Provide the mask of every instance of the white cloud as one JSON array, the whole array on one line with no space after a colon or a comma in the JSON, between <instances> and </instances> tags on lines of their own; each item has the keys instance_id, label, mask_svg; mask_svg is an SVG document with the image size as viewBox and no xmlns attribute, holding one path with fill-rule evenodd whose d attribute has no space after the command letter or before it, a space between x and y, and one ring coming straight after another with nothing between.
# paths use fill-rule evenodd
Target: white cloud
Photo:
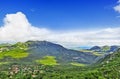
<instances>
[{"instance_id":1,"label":"white cloud","mask_svg":"<svg viewBox=\"0 0 120 79\"><path fill-rule=\"evenodd\" d=\"M115 6L114 9L116 11L119 13L120 13L120 4L119 4Z\"/></svg>"},{"instance_id":2,"label":"white cloud","mask_svg":"<svg viewBox=\"0 0 120 79\"><path fill-rule=\"evenodd\" d=\"M58 43L58 44L62 44L62 45L70 47L75 46L80 46L84 45L82 46L89 45L119 45L120 43L120 28L110 28L102 29L94 31L95 30L91 31L78 31L74 32L76 31L64 32L57 32L53 31L43 28L38 28L34 26L31 25L28 21L25 15L21 12L17 12L16 14L7 14L5 18L4 19L4 26L1 26L0 29L0 42L5 42L3 41L10 42L8 41L16 42L20 41L35 40L45 40Z\"/></svg>"},{"instance_id":3,"label":"white cloud","mask_svg":"<svg viewBox=\"0 0 120 79\"><path fill-rule=\"evenodd\" d=\"M0 29L0 41L25 41L31 39L29 40L34 40L39 37L42 41L46 36L47 34L48 36L49 31L47 29L41 28L42 29L35 27L33 27L28 21L26 17L23 13L19 12L15 13L17 14L7 14L5 18L4 19L4 27L3 25Z\"/></svg>"},{"instance_id":4,"label":"white cloud","mask_svg":"<svg viewBox=\"0 0 120 79\"><path fill-rule=\"evenodd\" d=\"M117 4L118 3L119 4L113 7L113 8L116 12L120 13L120 0L118 0Z\"/></svg>"}]
</instances>

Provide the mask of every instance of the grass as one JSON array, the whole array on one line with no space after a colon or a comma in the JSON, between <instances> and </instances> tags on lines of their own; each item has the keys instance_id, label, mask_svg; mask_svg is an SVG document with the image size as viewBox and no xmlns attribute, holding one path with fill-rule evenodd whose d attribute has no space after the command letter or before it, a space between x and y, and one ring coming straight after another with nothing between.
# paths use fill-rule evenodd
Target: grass
<instances>
[{"instance_id":1,"label":"grass","mask_svg":"<svg viewBox=\"0 0 120 79\"><path fill-rule=\"evenodd\" d=\"M23 58L28 56L28 53L23 52L19 52L13 53L15 52L8 52L10 53L6 53L5 56L9 56L13 58Z\"/></svg>"},{"instance_id":2,"label":"grass","mask_svg":"<svg viewBox=\"0 0 120 79\"><path fill-rule=\"evenodd\" d=\"M71 62L73 63L69 63L74 66L79 66L83 67L87 65L75 62Z\"/></svg>"},{"instance_id":3,"label":"grass","mask_svg":"<svg viewBox=\"0 0 120 79\"><path fill-rule=\"evenodd\" d=\"M102 56L103 54L104 53L95 52L91 50L79 50L82 52L88 52L93 54L97 56Z\"/></svg>"},{"instance_id":4,"label":"grass","mask_svg":"<svg viewBox=\"0 0 120 79\"><path fill-rule=\"evenodd\" d=\"M23 49L17 48L16 46L16 48L8 50L9 51L4 51L0 53L0 59L3 59L5 57L18 58L16 59L27 57L29 54Z\"/></svg>"},{"instance_id":5,"label":"grass","mask_svg":"<svg viewBox=\"0 0 120 79\"><path fill-rule=\"evenodd\" d=\"M105 54L102 53L94 52L92 53L97 56L101 56Z\"/></svg>"},{"instance_id":6,"label":"grass","mask_svg":"<svg viewBox=\"0 0 120 79\"><path fill-rule=\"evenodd\" d=\"M36 62L44 65L58 65L57 61L54 56L46 56L41 59L37 60L36 61Z\"/></svg>"},{"instance_id":7,"label":"grass","mask_svg":"<svg viewBox=\"0 0 120 79\"><path fill-rule=\"evenodd\" d=\"M92 53L94 51L90 50L81 49L80 51L83 52L88 52Z\"/></svg>"}]
</instances>

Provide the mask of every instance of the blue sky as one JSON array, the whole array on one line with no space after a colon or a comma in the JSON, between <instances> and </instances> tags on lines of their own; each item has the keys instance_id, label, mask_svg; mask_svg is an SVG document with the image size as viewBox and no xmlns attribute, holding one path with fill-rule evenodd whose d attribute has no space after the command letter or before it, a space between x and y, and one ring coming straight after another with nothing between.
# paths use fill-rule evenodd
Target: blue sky
<instances>
[{"instance_id":1,"label":"blue sky","mask_svg":"<svg viewBox=\"0 0 120 79\"><path fill-rule=\"evenodd\" d=\"M120 43L120 0L1 0L0 5L0 42L17 42L19 41L24 42L28 40L41 40L39 41L45 40L63 45L64 46L68 47L72 46L77 47L81 46L106 45L119 45Z\"/></svg>"},{"instance_id":2,"label":"blue sky","mask_svg":"<svg viewBox=\"0 0 120 79\"><path fill-rule=\"evenodd\" d=\"M2 26L2 20L5 16L6 14L11 13L15 13L19 11L23 12L27 17L31 24L32 24L38 27L43 27L48 28L54 30L60 30L85 29L106 28L104 27L117 27L119 26L120 18L117 18L118 13L116 13L113 9L113 8L116 4L117 0L1 0L0 5L0 23Z\"/></svg>"}]
</instances>

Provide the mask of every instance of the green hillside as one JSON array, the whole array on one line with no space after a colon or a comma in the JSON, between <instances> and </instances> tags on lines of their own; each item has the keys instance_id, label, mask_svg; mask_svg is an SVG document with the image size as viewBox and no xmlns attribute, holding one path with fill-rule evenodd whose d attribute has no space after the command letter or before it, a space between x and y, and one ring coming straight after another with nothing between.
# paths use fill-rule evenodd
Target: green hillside
<instances>
[{"instance_id":1,"label":"green hillside","mask_svg":"<svg viewBox=\"0 0 120 79\"><path fill-rule=\"evenodd\" d=\"M63 46L49 42L45 41L29 41L25 42L19 42L15 44L11 45L1 45L0 50L0 62L4 62L17 63L25 63L23 64L27 63L32 64L34 63L39 64L37 63L41 64L48 65L53 63L53 65L62 64L60 65L67 64L65 65L72 63L70 62L74 62L84 64L89 64L93 63L93 59L94 61L97 57L97 55L90 53L73 50L65 48ZM60 63L57 63L58 62Z\"/></svg>"},{"instance_id":2,"label":"green hillside","mask_svg":"<svg viewBox=\"0 0 120 79\"><path fill-rule=\"evenodd\" d=\"M86 64L79 62L78 62L77 58L79 57L75 57L76 60L73 60L66 63L68 64L60 63L62 62L58 59L65 55L65 56L69 55L68 56L72 57L76 56L76 51L72 51L75 53L71 53L71 51L72 50L68 50L58 45L57 46L51 43L43 42L35 42L34 44L30 42L22 43L21 44L20 42L10 46L1 46L0 49L0 71L1 69L0 75L0 79L119 79L120 77L120 49L111 54L106 55L106 56L101 58L98 62L91 64ZM40 51L43 47L45 51L48 51L48 49L44 44L52 48L52 50L56 51L60 50L58 51L64 50L64 53L60 54L57 51L57 55L55 52L51 54L51 50L47 53L38 52L38 47ZM81 52L77 52L80 57L85 57L80 55ZM28 53L28 49L30 51L32 48L32 51ZM34 53L33 51L35 48L36 50ZM85 51L85 54L81 54L87 56ZM67 50L67 54L64 54L66 52ZM69 53L71 54L70 56L68 53ZM83 58L82 58L80 59L85 59ZM87 49L86 51L88 52ZM64 59L66 58L62 58ZM70 59L66 59L68 60ZM57 48L54 48L55 47ZM55 50L56 49L58 50Z\"/></svg>"},{"instance_id":3,"label":"green hillside","mask_svg":"<svg viewBox=\"0 0 120 79\"><path fill-rule=\"evenodd\" d=\"M52 65L50 66L54 65L58 65L57 62L57 61L54 56L46 56L41 59L37 60L35 60L35 61L40 64L47 65Z\"/></svg>"},{"instance_id":4,"label":"green hillside","mask_svg":"<svg viewBox=\"0 0 120 79\"><path fill-rule=\"evenodd\" d=\"M24 45L26 44L20 43L16 43L15 45L11 46L1 46L0 48L1 52L0 55L0 59L4 59L6 57L16 58L17 59L27 57L29 54L25 51L27 50L27 46Z\"/></svg>"}]
</instances>

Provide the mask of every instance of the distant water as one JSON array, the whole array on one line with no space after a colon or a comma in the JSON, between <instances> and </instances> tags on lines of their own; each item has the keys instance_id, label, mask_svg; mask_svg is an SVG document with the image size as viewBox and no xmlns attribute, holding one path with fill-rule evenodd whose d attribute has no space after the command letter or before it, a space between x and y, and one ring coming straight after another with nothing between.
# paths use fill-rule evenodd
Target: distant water
<instances>
[{"instance_id":1,"label":"distant water","mask_svg":"<svg viewBox=\"0 0 120 79\"><path fill-rule=\"evenodd\" d=\"M69 49L72 49L77 50L86 49L90 49L92 47L90 46L81 46L79 47L73 47Z\"/></svg>"}]
</instances>

